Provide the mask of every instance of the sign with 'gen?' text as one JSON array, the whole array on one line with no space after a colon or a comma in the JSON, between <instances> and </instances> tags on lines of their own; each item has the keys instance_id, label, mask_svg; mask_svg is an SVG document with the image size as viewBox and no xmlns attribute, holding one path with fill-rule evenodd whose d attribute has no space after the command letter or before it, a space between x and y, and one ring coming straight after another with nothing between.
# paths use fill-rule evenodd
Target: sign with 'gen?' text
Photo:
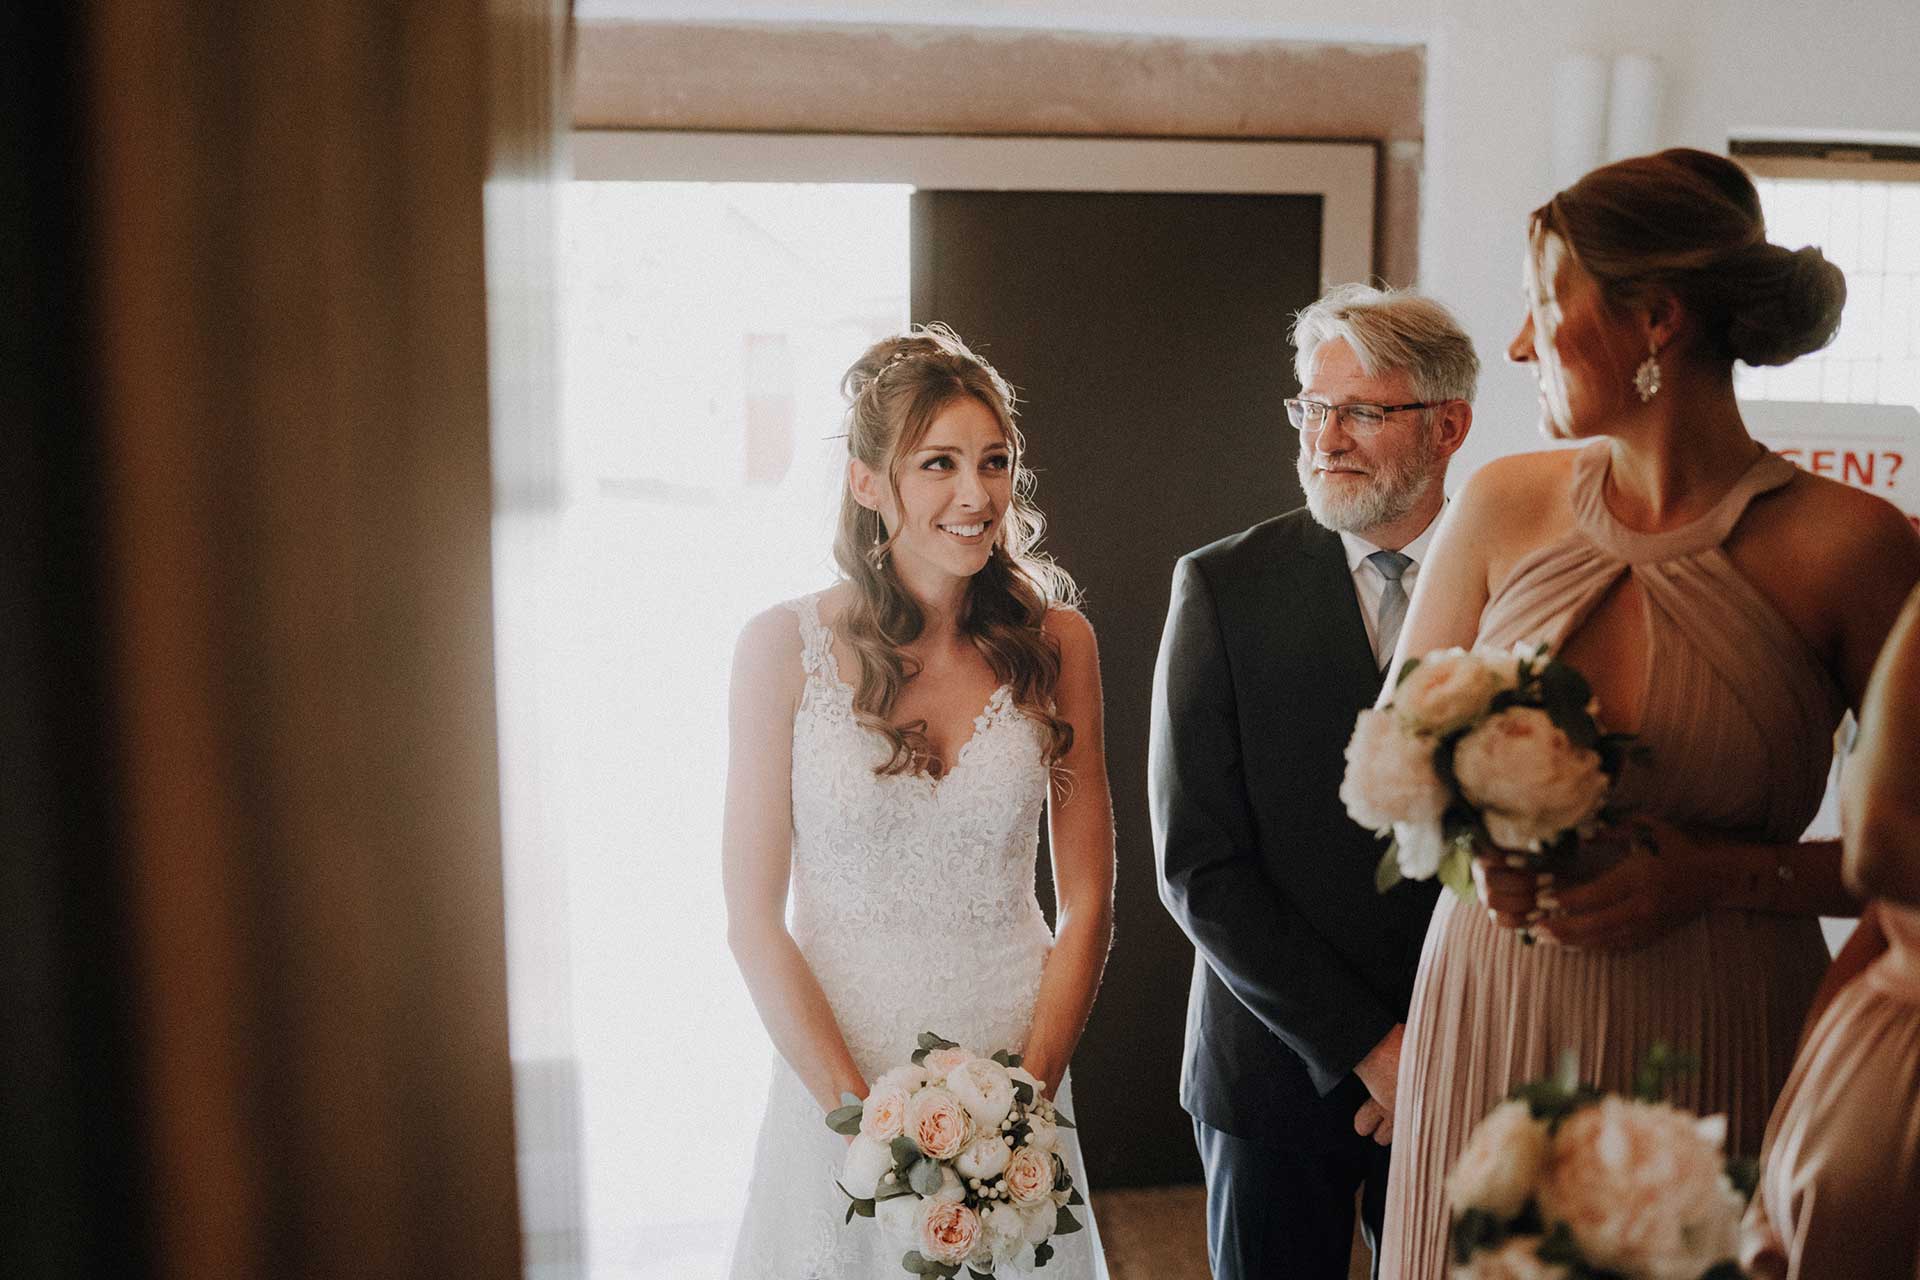
<instances>
[{"instance_id":1,"label":"sign with 'gen?' text","mask_svg":"<svg viewBox=\"0 0 1920 1280\"><path fill-rule=\"evenodd\" d=\"M1905 405L1847 404L1793 402L1742 401L1740 409L1753 435L1796 465L1882 497L1900 509L1916 529L1920 531L1920 409Z\"/></svg>"}]
</instances>

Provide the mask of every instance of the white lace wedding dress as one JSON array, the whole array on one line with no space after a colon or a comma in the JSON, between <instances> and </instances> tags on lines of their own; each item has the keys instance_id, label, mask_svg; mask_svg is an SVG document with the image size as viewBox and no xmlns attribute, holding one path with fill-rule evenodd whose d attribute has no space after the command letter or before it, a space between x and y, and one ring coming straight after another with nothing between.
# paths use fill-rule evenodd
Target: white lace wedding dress
<instances>
[{"instance_id":1,"label":"white lace wedding dress","mask_svg":"<svg viewBox=\"0 0 1920 1280\"><path fill-rule=\"evenodd\" d=\"M868 1080L906 1061L925 1030L985 1053L1022 1050L1052 937L1034 894L1038 828L1048 784L1042 729L1014 706L1005 686L994 693L945 777L874 774L888 754L882 738L852 719L853 690L840 678L816 595L790 603L798 616L807 682L793 728L791 931L828 997L855 1061ZM848 1201L835 1184L846 1141L826 1128L820 1108L783 1060L776 1058L742 1226L732 1261L733 1280L900 1280L902 1254L868 1218L843 1222ZM1046 1280L1088 1280L1106 1275L1089 1203L1074 1210L1087 1229L1054 1237L1055 1255L1037 1275ZM1085 1172L1073 1131L1062 1131L1062 1153L1077 1187L1086 1192ZM1056 1101L1077 1120L1065 1082Z\"/></svg>"}]
</instances>

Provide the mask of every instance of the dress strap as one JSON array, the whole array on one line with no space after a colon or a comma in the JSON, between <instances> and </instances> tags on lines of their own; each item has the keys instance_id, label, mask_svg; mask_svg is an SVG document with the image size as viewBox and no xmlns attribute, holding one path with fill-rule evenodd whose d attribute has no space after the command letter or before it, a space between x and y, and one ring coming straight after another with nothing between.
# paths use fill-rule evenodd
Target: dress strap
<instances>
[{"instance_id":1,"label":"dress strap","mask_svg":"<svg viewBox=\"0 0 1920 1280\"><path fill-rule=\"evenodd\" d=\"M809 675L826 673L831 657L831 634L820 620L818 606L820 593L813 593L788 602L787 606L797 614L802 644L802 667Z\"/></svg>"},{"instance_id":2,"label":"dress strap","mask_svg":"<svg viewBox=\"0 0 1920 1280\"><path fill-rule=\"evenodd\" d=\"M1602 551L1628 563L1648 563L1680 558L1720 546L1733 531L1752 499L1787 484L1796 472L1794 465L1771 451L1759 455L1709 511L1682 526L1658 532L1635 531L1621 523L1605 505L1605 488L1611 465L1611 452L1604 441L1580 450L1572 469L1571 494L1576 526Z\"/></svg>"}]
</instances>

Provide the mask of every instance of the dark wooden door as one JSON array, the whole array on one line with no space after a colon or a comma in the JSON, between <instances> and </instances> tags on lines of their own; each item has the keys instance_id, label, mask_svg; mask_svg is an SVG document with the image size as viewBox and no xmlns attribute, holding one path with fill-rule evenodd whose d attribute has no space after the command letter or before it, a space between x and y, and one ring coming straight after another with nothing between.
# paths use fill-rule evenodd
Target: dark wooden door
<instances>
[{"instance_id":1,"label":"dark wooden door","mask_svg":"<svg viewBox=\"0 0 1920 1280\"><path fill-rule=\"evenodd\" d=\"M1296 390L1287 335L1293 313L1318 296L1321 199L1310 196L921 191L913 197L912 319L947 322L1016 386L1048 531L1045 545L1082 585L1101 647L1119 858L1116 940L1103 989L1074 1066L1076 1102L1093 1187L1158 1185L1199 1180L1190 1123L1178 1105L1177 1084L1192 948L1159 903L1146 804L1146 758L1151 677L1177 556L1300 504L1294 436L1280 402ZM1043 863L1042 900L1051 909Z\"/></svg>"}]
</instances>

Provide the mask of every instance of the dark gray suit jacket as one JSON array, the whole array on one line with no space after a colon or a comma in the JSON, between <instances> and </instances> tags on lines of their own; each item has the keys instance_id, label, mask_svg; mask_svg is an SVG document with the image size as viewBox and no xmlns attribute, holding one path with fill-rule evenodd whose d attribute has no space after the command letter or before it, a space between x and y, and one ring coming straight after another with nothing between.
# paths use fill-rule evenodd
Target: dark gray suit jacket
<instances>
[{"instance_id":1,"label":"dark gray suit jacket","mask_svg":"<svg viewBox=\"0 0 1920 1280\"><path fill-rule=\"evenodd\" d=\"M1437 883L1405 883L1381 896L1372 880L1385 843L1349 819L1337 795L1355 715L1373 703L1381 685L1340 538L1299 509L1189 554L1178 562L1153 688L1149 793L1162 899L1196 947L1181 1083L1181 1103L1196 1119L1239 1137L1317 1147L1352 1139L1351 1115L1367 1095L1351 1069L1405 1015Z\"/></svg>"}]
</instances>

